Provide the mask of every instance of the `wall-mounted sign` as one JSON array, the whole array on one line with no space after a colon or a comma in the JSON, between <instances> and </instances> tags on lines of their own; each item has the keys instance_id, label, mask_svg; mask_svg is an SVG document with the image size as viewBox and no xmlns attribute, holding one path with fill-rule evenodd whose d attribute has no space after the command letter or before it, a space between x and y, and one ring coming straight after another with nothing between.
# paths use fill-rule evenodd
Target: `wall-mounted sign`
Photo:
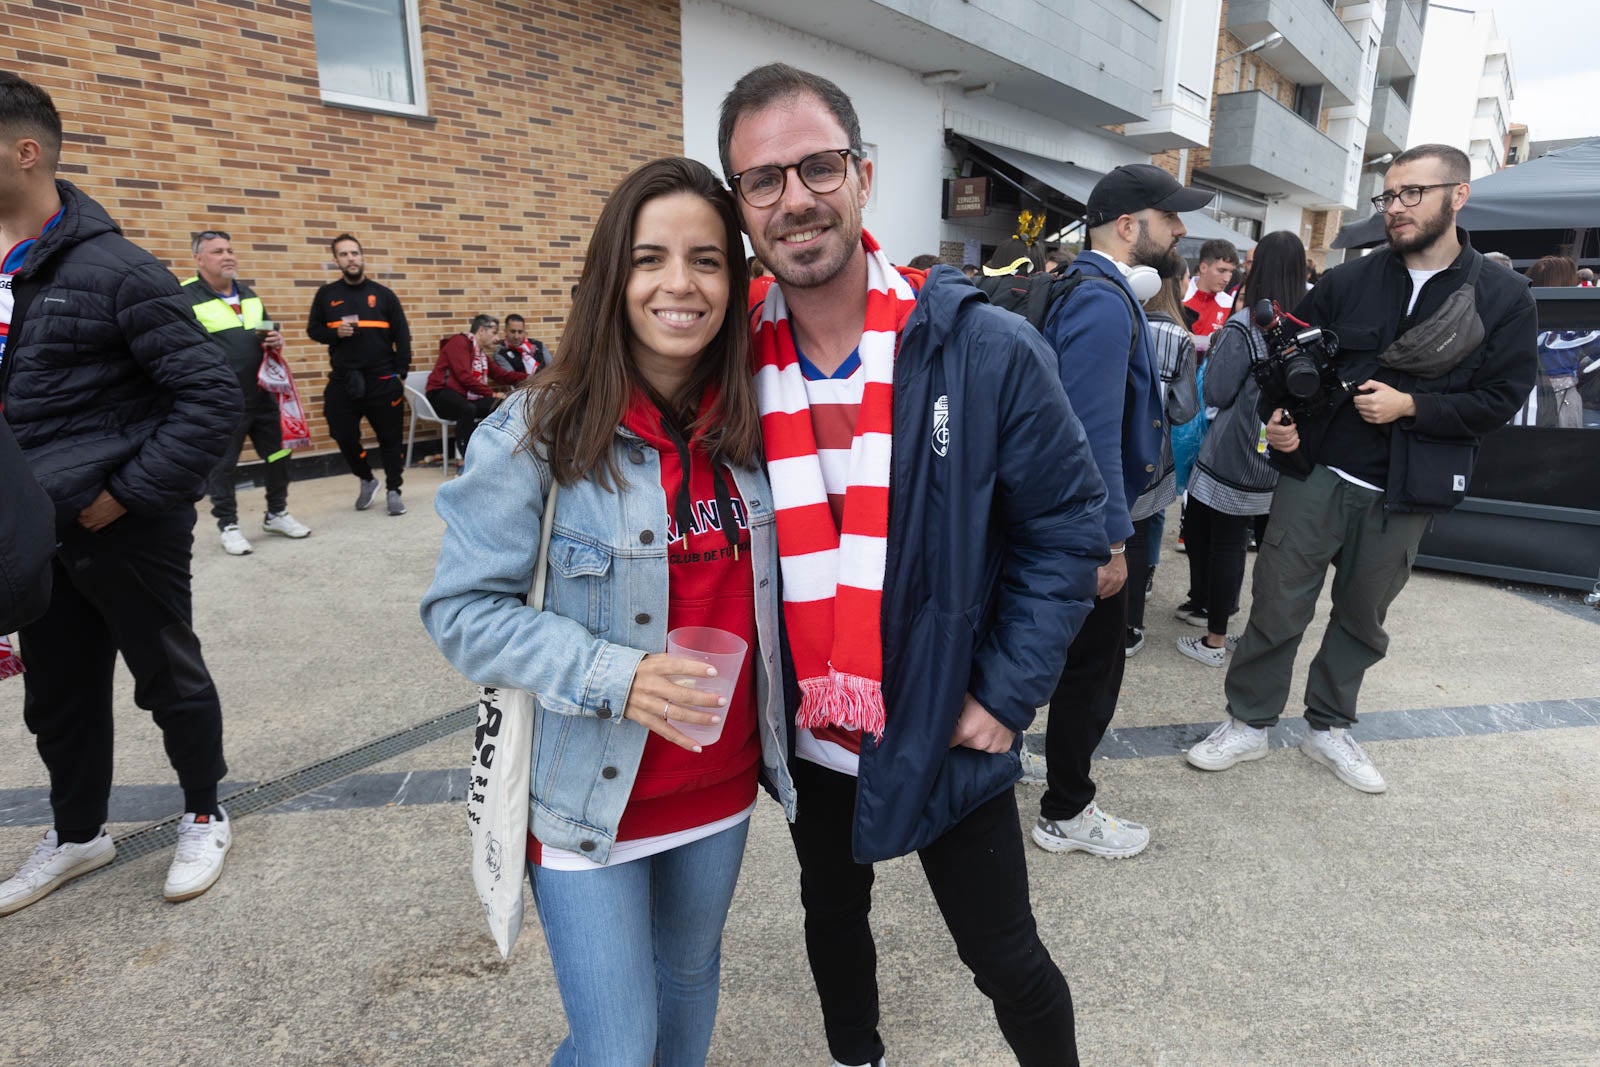
<instances>
[{"instance_id":1,"label":"wall-mounted sign","mask_svg":"<svg viewBox=\"0 0 1600 1067\"><path fill-rule=\"evenodd\" d=\"M989 208L988 201L989 179L985 177L968 177L946 181L946 218L970 218L987 216Z\"/></svg>"}]
</instances>

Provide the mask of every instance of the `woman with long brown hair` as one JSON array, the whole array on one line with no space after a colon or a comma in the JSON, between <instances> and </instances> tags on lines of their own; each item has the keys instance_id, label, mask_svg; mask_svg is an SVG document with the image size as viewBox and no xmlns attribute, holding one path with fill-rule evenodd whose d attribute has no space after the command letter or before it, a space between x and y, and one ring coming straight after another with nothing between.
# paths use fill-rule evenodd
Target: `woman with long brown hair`
<instances>
[{"instance_id":1,"label":"woman with long brown hair","mask_svg":"<svg viewBox=\"0 0 1600 1067\"><path fill-rule=\"evenodd\" d=\"M750 370L746 265L731 196L702 163L674 157L649 163L625 178L600 213L557 360L478 427L463 475L440 488L435 504L447 527L434 582L421 604L425 625L449 660L473 683L532 691L537 696L527 853L530 880L570 1029L551 1064L703 1064L717 1006L721 934L739 868L760 765L768 764L769 784L792 816L794 800L781 745L785 730L778 662L777 556L770 491L761 469L759 420ZM748 647L727 697L705 688L718 673L700 661L663 652L683 628L715 628ZM537 566L541 518L557 482L545 604L523 604Z\"/></svg>"}]
</instances>

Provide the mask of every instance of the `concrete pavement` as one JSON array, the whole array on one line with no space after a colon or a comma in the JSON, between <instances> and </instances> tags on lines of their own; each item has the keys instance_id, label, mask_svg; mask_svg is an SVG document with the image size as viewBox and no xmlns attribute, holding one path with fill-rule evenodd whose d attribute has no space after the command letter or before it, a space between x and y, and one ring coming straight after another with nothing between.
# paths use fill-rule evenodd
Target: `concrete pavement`
<instances>
[{"instance_id":1,"label":"concrete pavement","mask_svg":"<svg viewBox=\"0 0 1600 1067\"><path fill-rule=\"evenodd\" d=\"M1096 765L1104 806L1153 826L1153 844L1140 858L1114 862L1028 851L1040 932L1072 983L1086 1064L1600 1064L1600 897L1600 720L1599 613L1565 612L1482 581L1418 572L1391 612L1392 655L1368 676L1363 711L1414 711L1369 748L1391 785L1385 796L1359 795L1291 749L1217 776L1191 770L1174 751L1220 718L1222 673L1180 657L1172 640L1195 630L1170 618L1187 578L1170 540L1150 606L1146 650L1132 661L1116 727L1132 747ZM416 621L442 529L429 504L439 471L409 472L406 517L353 512L353 477L294 483L290 508L316 532L302 543L260 534L252 557L224 556L204 515L194 562L197 628L224 699L231 783L266 783L382 736L399 735L390 757L294 800L239 819L226 873L211 893L180 906L159 899L168 851L116 863L0 923L0 1064L400 1064L545 1061L565 1026L533 912L510 963L499 961L470 890L462 813L443 776L466 765L465 731L407 749L404 731L471 699ZM712 1064L826 1065L828 1058L801 942L794 860L779 812L760 804L724 945L723 998ZM874 913L889 1060L895 1065L1009 1063L987 1005L956 957L914 857L880 865ZM0 682L0 866L8 874L39 838L45 774L21 720L21 683ZM116 833L132 831L178 803L157 729L135 706L126 674L118 679ZM1030 821L1040 787L1020 786L1021 817ZM260 491L243 490L240 510L253 516Z\"/></svg>"}]
</instances>

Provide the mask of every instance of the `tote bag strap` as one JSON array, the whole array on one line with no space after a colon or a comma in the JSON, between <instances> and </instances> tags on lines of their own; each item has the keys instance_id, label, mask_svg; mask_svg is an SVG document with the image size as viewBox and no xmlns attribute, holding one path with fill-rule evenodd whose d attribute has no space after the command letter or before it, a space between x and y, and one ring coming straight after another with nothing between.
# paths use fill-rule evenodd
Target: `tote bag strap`
<instances>
[{"instance_id":1,"label":"tote bag strap","mask_svg":"<svg viewBox=\"0 0 1600 1067\"><path fill-rule=\"evenodd\" d=\"M549 549L552 535L554 518L559 485L552 470L552 480L545 504L541 522L540 542L532 588L528 604L536 610L543 610L547 578Z\"/></svg>"}]
</instances>

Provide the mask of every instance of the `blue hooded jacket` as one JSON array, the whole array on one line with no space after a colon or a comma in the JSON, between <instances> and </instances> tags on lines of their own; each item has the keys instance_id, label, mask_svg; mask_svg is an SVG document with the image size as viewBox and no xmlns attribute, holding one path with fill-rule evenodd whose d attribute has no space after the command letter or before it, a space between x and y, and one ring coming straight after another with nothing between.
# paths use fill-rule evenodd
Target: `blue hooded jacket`
<instances>
[{"instance_id":1,"label":"blue hooded jacket","mask_svg":"<svg viewBox=\"0 0 1600 1067\"><path fill-rule=\"evenodd\" d=\"M857 861L870 862L907 854L930 843L1020 778L1020 737L1059 680L1067 648L1093 604L1097 569L1110 558L1101 512L1106 494L1081 427L1062 389L1051 350L1025 320L994 307L959 271L939 265L929 273L902 335L895 365L889 531L882 606L886 729L881 742L865 736L860 755L852 846ZM950 745L967 691L1019 737L1009 752L996 755ZM800 695L786 651L785 668L790 740Z\"/></svg>"},{"instance_id":2,"label":"blue hooded jacket","mask_svg":"<svg viewBox=\"0 0 1600 1067\"><path fill-rule=\"evenodd\" d=\"M1082 283L1054 308L1043 332L1054 351L1062 383L1075 411L1079 414L1096 463L1106 483L1105 531L1110 543L1124 541L1134 532L1128 509L1159 473L1164 414L1159 374L1147 321L1121 272L1104 255L1085 253L1075 260L1071 270L1107 280L1127 293L1126 301L1103 284ZM1136 310L1137 321L1130 321L1129 304ZM1130 340L1137 331L1137 340L1129 357Z\"/></svg>"}]
</instances>

